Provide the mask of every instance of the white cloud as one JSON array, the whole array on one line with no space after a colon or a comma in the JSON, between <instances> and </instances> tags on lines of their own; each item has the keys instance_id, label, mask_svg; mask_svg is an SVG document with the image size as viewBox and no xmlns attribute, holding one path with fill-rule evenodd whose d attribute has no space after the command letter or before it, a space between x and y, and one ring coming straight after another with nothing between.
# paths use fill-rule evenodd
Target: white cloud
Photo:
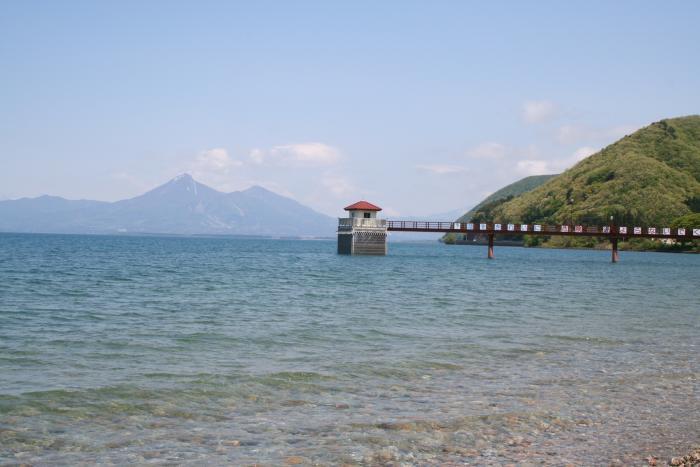
<instances>
[{"instance_id":1,"label":"white cloud","mask_svg":"<svg viewBox=\"0 0 700 467\"><path fill-rule=\"evenodd\" d=\"M556 115L557 111L556 105L552 102L547 100L532 101L527 101L523 104L522 115L525 122L530 124L541 123L549 120Z\"/></svg>"},{"instance_id":2,"label":"white cloud","mask_svg":"<svg viewBox=\"0 0 700 467\"><path fill-rule=\"evenodd\" d=\"M192 166L192 170L199 172L220 172L227 173L230 168L238 167L244 164L241 161L232 159L229 155L227 150L223 148L213 148L200 152L197 156Z\"/></svg>"},{"instance_id":3,"label":"white cloud","mask_svg":"<svg viewBox=\"0 0 700 467\"><path fill-rule=\"evenodd\" d=\"M260 153L250 156L262 160L269 157L276 161L285 165L312 166L327 166L336 163L340 158L340 153L336 148L319 142L302 143L274 146L268 153L264 155Z\"/></svg>"},{"instance_id":4,"label":"white cloud","mask_svg":"<svg viewBox=\"0 0 700 467\"><path fill-rule=\"evenodd\" d=\"M212 148L200 151L184 170L190 173L195 179L216 189L222 191L232 191L238 188L237 180L240 172L231 169L243 167L245 163L230 156L228 152L225 148Z\"/></svg>"},{"instance_id":5,"label":"white cloud","mask_svg":"<svg viewBox=\"0 0 700 467\"><path fill-rule=\"evenodd\" d=\"M578 162L588 157L596 152L597 150L591 147L585 146L576 150L572 156L572 159L574 163Z\"/></svg>"},{"instance_id":6,"label":"white cloud","mask_svg":"<svg viewBox=\"0 0 700 467\"><path fill-rule=\"evenodd\" d=\"M472 158L489 159L499 159L504 157L506 153L506 147L502 144L495 142L485 142L467 151L467 155Z\"/></svg>"},{"instance_id":7,"label":"white cloud","mask_svg":"<svg viewBox=\"0 0 700 467\"><path fill-rule=\"evenodd\" d=\"M262 164L264 161L265 156L265 152L261 149L257 148L253 148L249 154L249 158L256 164Z\"/></svg>"},{"instance_id":8,"label":"white cloud","mask_svg":"<svg viewBox=\"0 0 700 467\"><path fill-rule=\"evenodd\" d=\"M540 175L549 174L554 172L550 166L549 162L545 160L522 160L517 162L516 167L519 172L525 175Z\"/></svg>"},{"instance_id":9,"label":"white cloud","mask_svg":"<svg viewBox=\"0 0 700 467\"><path fill-rule=\"evenodd\" d=\"M319 167L333 165L340 160L340 152L335 148L329 145L318 142L308 142L306 143L300 143L275 146L268 150L258 148L254 148L250 151L249 156L250 160L256 165L269 164L288 166Z\"/></svg>"},{"instance_id":10,"label":"white cloud","mask_svg":"<svg viewBox=\"0 0 700 467\"><path fill-rule=\"evenodd\" d=\"M437 165L418 165L414 166L418 169L440 175L459 173L467 171L467 169L461 166L449 165L435 164Z\"/></svg>"},{"instance_id":11,"label":"white cloud","mask_svg":"<svg viewBox=\"0 0 700 467\"><path fill-rule=\"evenodd\" d=\"M595 128L584 125L572 124L568 124L560 127L557 131L556 138L560 144L572 144L580 142L591 142L591 141L609 144L625 136L635 132L640 127L633 125L619 125L614 127L604 128Z\"/></svg>"},{"instance_id":12,"label":"white cloud","mask_svg":"<svg viewBox=\"0 0 700 467\"><path fill-rule=\"evenodd\" d=\"M597 152L596 148L585 146L579 148L569 157L557 160L533 159L526 159L518 161L516 164L517 171L525 175L538 175L558 173L565 171L582 160Z\"/></svg>"}]
</instances>

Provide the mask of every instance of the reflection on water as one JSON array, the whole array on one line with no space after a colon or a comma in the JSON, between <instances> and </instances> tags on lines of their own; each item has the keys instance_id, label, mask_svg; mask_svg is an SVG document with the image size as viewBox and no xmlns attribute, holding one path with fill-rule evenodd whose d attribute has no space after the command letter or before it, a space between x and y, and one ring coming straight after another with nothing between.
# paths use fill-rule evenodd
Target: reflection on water
<instances>
[{"instance_id":1,"label":"reflection on water","mask_svg":"<svg viewBox=\"0 0 700 467\"><path fill-rule=\"evenodd\" d=\"M612 265L606 252L500 248L497 261L486 261L484 248L392 243L389 257L337 257L334 242L23 235L0 235L0 463L66 464L100 462L131 463L160 462L226 464L332 463L481 464L533 463L560 464L639 463L648 456L682 455L700 441L699 392L700 256L624 252L621 263Z\"/></svg>"}]
</instances>

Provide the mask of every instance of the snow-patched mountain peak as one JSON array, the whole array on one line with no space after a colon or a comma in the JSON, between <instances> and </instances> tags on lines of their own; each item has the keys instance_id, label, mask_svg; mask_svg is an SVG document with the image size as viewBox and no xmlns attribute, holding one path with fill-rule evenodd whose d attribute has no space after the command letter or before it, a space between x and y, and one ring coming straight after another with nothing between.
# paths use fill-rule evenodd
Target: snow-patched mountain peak
<instances>
[{"instance_id":1,"label":"snow-patched mountain peak","mask_svg":"<svg viewBox=\"0 0 700 467\"><path fill-rule=\"evenodd\" d=\"M173 178L167 185L174 185L179 187L195 196L199 193L197 188L199 184L189 173L184 173Z\"/></svg>"},{"instance_id":2,"label":"snow-patched mountain peak","mask_svg":"<svg viewBox=\"0 0 700 467\"><path fill-rule=\"evenodd\" d=\"M193 177L189 174L188 173L184 173L174 177L171 181L170 179L170 183L173 183L183 181L194 181Z\"/></svg>"},{"instance_id":3,"label":"snow-patched mountain peak","mask_svg":"<svg viewBox=\"0 0 700 467\"><path fill-rule=\"evenodd\" d=\"M144 194L133 199L153 198L169 200L175 202L190 200L209 199L224 195L224 194L196 181L190 174L184 173L155 188Z\"/></svg>"}]
</instances>

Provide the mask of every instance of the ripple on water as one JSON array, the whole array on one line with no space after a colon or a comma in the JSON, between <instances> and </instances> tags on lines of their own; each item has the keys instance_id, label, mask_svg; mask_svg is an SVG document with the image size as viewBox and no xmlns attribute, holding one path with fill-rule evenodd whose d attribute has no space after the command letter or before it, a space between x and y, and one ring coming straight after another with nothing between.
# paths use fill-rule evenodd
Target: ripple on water
<instances>
[{"instance_id":1,"label":"ripple on water","mask_svg":"<svg viewBox=\"0 0 700 467\"><path fill-rule=\"evenodd\" d=\"M700 430L694 414L698 406L700 306L696 292L700 271L698 256L626 253L613 272L601 252L501 248L498 261L486 261L481 248L394 244L385 258L351 258L334 255L335 243L220 239L0 235L0 463L57 464L119 463L294 464L381 464L402 462L410 465L529 463L558 464L640 464L647 455L668 456L688 451Z\"/></svg>"}]
</instances>

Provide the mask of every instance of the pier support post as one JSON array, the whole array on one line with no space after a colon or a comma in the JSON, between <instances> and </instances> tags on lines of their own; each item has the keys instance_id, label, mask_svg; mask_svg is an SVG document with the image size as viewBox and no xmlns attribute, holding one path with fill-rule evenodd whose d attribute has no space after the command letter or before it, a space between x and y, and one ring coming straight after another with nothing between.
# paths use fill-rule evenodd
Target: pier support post
<instances>
[{"instance_id":1,"label":"pier support post","mask_svg":"<svg viewBox=\"0 0 700 467\"><path fill-rule=\"evenodd\" d=\"M488 259L493 259L495 258L494 253L494 235L489 233L488 238Z\"/></svg>"},{"instance_id":2,"label":"pier support post","mask_svg":"<svg viewBox=\"0 0 700 467\"><path fill-rule=\"evenodd\" d=\"M611 257L612 263L616 263L619 261L618 244L618 238L612 238L611 241L612 245L611 252Z\"/></svg>"}]
</instances>

